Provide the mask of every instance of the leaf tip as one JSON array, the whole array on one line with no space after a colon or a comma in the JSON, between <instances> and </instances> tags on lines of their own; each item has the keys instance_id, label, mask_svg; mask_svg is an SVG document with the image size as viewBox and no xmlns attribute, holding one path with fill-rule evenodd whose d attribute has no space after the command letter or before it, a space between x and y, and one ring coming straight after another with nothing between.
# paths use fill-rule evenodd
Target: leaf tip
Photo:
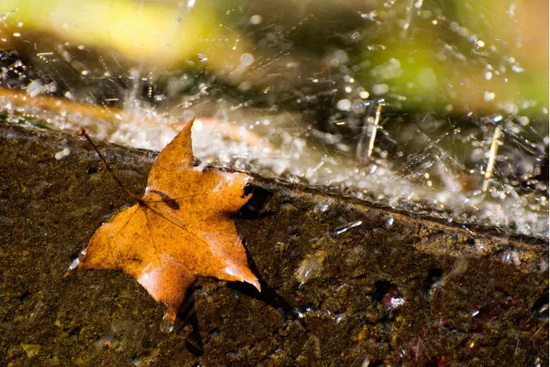
<instances>
[{"instance_id":1,"label":"leaf tip","mask_svg":"<svg viewBox=\"0 0 550 367\"><path fill-rule=\"evenodd\" d=\"M257 278L248 267L244 266L237 266L231 265L223 268L223 273L229 275L229 277L225 276L218 278L231 281L239 281L248 283L255 287L261 293L261 286Z\"/></svg>"},{"instance_id":2,"label":"leaf tip","mask_svg":"<svg viewBox=\"0 0 550 367\"><path fill-rule=\"evenodd\" d=\"M182 130L187 130L189 133L195 121L196 117L192 117L185 125Z\"/></svg>"},{"instance_id":3,"label":"leaf tip","mask_svg":"<svg viewBox=\"0 0 550 367\"><path fill-rule=\"evenodd\" d=\"M255 276L253 280L249 280L245 281L247 282L255 287L258 291L259 292L261 292L261 286L257 278Z\"/></svg>"}]
</instances>

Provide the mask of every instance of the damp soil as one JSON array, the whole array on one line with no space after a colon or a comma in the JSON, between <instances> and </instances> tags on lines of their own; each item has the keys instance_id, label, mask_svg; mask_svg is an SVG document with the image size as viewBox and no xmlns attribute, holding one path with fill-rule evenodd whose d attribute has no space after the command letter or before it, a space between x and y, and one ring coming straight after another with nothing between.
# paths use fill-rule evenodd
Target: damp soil
<instances>
[{"instance_id":1,"label":"damp soil","mask_svg":"<svg viewBox=\"0 0 550 367\"><path fill-rule=\"evenodd\" d=\"M28 125L22 117L19 125L0 120L0 361L3 366L329 366L503 366L547 365L548 359L548 241L418 216L304 187L255 176L249 189L254 196L236 218L238 231L248 251L251 267L262 283L262 294L249 285L200 277L189 293L172 334L163 334L159 326L164 310L130 277L118 271L84 271L63 275L100 224L133 203L115 184L90 146L79 137ZM100 148L123 183L134 192L141 193L156 153L99 143Z\"/></svg>"}]
</instances>

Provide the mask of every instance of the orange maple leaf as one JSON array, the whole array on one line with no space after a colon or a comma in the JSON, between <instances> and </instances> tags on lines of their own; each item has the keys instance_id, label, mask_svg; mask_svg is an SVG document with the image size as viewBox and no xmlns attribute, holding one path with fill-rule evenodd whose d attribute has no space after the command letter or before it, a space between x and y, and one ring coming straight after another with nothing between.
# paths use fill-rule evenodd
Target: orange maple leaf
<instances>
[{"instance_id":1,"label":"orange maple leaf","mask_svg":"<svg viewBox=\"0 0 550 367\"><path fill-rule=\"evenodd\" d=\"M194 121L190 121L176 137L160 153L149 174L145 195L141 198L131 195L139 202L115 216L97 230L89 242L85 254L77 267L84 269L121 269L136 279L156 301L162 302L167 308L163 319L173 325L177 313L184 299L185 291L195 280L197 276L211 276L223 280L248 282L260 290L260 284L247 265L246 253L230 215L236 212L245 204L249 197L243 195L243 189L249 179L246 174L224 172L214 169L201 170L192 165L191 127Z\"/></svg>"}]
</instances>

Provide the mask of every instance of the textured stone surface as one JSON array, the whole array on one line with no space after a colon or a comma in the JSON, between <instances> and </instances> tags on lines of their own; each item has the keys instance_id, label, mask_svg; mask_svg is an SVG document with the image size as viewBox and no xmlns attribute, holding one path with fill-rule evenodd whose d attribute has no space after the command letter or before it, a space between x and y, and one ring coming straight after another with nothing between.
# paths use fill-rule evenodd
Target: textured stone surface
<instances>
[{"instance_id":1,"label":"textured stone surface","mask_svg":"<svg viewBox=\"0 0 550 367\"><path fill-rule=\"evenodd\" d=\"M38 129L1 123L0 128L0 355L0 365L15 366L148 366L233 366L256 365L274 366L481 365L487 366L548 364L548 243L538 239L514 236L484 228L468 228L397 212L347 198L333 196L307 188L256 178L252 205L244 209L236 224L247 248L253 269L262 281L263 292L259 294L250 286L201 278L193 288L172 334L161 334L159 327L164 307L155 303L136 281L118 271L88 271L62 276L101 222L132 202L114 183L91 148L79 137ZM99 144L116 173L129 189L140 194L155 153Z\"/></svg>"}]
</instances>

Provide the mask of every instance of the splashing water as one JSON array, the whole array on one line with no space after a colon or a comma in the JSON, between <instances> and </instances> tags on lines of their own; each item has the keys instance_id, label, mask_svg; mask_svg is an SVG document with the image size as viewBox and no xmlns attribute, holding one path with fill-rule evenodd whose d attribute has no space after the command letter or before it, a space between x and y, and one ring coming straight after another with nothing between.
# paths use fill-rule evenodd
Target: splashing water
<instances>
[{"instance_id":1,"label":"splashing water","mask_svg":"<svg viewBox=\"0 0 550 367\"><path fill-rule=\"evenodd\" d=\"M111 37L108 51L55 23L33 21L32 15L0 5L0 75L0 86L23 91L19 100L0 92L0 108L6 112L33 116L61 129L75 130L83 126L98 138L128 146L160 150L170 141L183 122L193 116L199 116L193 134L196 156L204 162L322 188L345 195L468 224L487 224L513 232L548 237L548 140L547 61L537 59L532 49L547 44L536 31L524 34L539 23L538 17L523 19L532 5L516 2L506 5L490 0L484 0L482 5L455 3L452 10L436 3L377 1L365 5L329 1L317 6L282 1L277 8L214 6L193 1L184 2L161 22L163 34L151 41L151 56L136 57L136 47L117 24L110 24ZM201 39L194 49L174 42L183 30ZM32 38L35 27L61 35L49 42ZM216 25L206 37L194 16ZM53 18L63 19L63 3L50 12ZM148 19L153 3L146 2L139 16ZM71 100L93 104L96 108L72 106ZM219 23L232 32L215 33ZM32 39L36 47L31 50L24 46ZM515 23L524 27L512 33ZM75 15L73 23L84 22ZM64 97L57 101L46 96Z\"/></svg>"}]
</instances>

